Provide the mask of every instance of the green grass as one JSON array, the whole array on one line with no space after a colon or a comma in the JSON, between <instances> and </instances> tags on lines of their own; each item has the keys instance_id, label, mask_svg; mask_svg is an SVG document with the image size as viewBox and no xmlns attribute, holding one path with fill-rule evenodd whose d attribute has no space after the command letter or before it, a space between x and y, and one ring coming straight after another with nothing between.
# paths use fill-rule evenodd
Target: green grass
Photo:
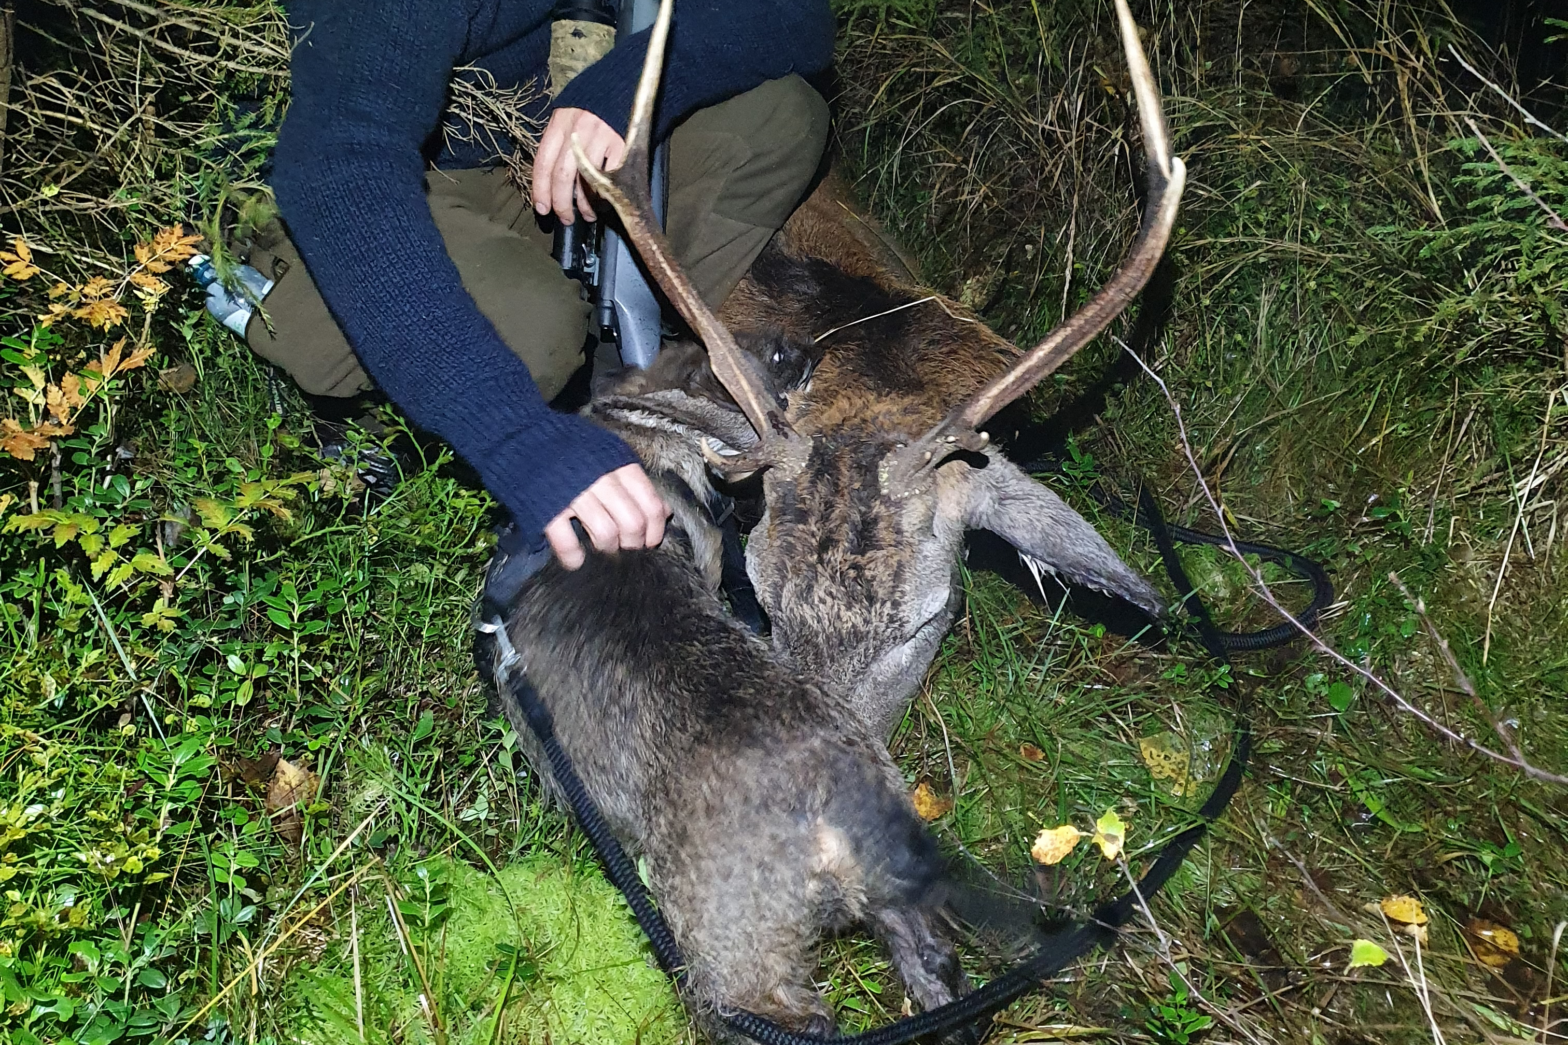
<instances>
[{"instance_id":1,"label":"green grass","mask_svg":"<svg viewBox=\"0 0 1568 1045\"><path fill-rule=\"evenodd\" d=\"M1439 12L1338 9L1337 19L1210 3L1146 17L1177 143L1193 174L1172 255L1178 276L1168 330L1146 357L1167 379L1184 413L1196 457L1240 537L1300 549L1330 565L1340 596L1321 631L1334 646L1451 728L1501 750L1492 721L1512 722L1526 759L1562 772L1565 574L1556 541L1566 447L1562 303L1568 284L1568 239L1504 176L1449 107L1431 56L1449 39L1473 57L1475 46ZM1180 1041L1168 958L1183 960L1193 989L1181 1004L1222 1021L1212 1035L1336 1041L1432 1040L1408 976L1396 965L1344 974L1351 937L1389 938L1363 905L1398 892L1422 896L1434 923L1423 965L1438 1023L1450 1037L1528 1035L1541 1025L1555 926L1568 915L1562 859L1563 792L1437 739L1344 668L1302 653L1241 656L1237 685L1219 692L1194 684L1191 649L1174 658L1121 648L1068 617L1050 618L995 582L982 579L931 683L934 704L918 703L896 747L916 774L950 781L938 712L952 741L957 805L949 828L996 864L1024 869L1031 830L1131 802L1134 849L1181 820L1143 764L1137 740L1166 732L1218 736L1239 691L1250 691L1260 735L1249 785L1154 911L1170 950L1145 926L1109 964L1087 965L1064 990L1020 1005L1010 1017L1020 1030L1074 1023ZM1103 15L1060 6L1037 23L999 9L967 13L941 6L922 20L890 15L846 47L849 154L883 220L922 255L928 280L980 304L999 329L1027 343L1104 278L1133 228L1125 155L1111 149L1125 126ZM1123 490L1144 476L1177 520L1217 528L1182 453L1171 407L1150 380L1128 376L1078 441ZM1517 175L1562 214L1566 152L1561 142L1523 134L1479 96L1484 131ZM1210 547L1183 558L1228 627L1260 627L1272 622L1237 563ZM1475 916L1515 928L1522 957L1494 974L1471 958L1460 929ZM1043 396L1043 413L1094 385L1118 360L1111 345L1089 350ZM1390 571L1422 599L1476 689L1481 712L1461 690ZM1088 858L1048 887L1080 910L1117 883ZM1113 521L1102 523L1134 562L1156 575L1159 565L1144 540ZM1044 764L1017 757L1025 741L1048 753ZM1276 583L1287 605L1306 598Z\"/></svg>"},{"instance_id":2,"label":"green grass","mask_svg":"<svg viewBox=\"0 0 1568 1045\"><path fill-rule=\"evenodd\" d=\"M174 276L147 329L160 353L88 406L61 447L59 512L40 530L12 523L54 502L50 459L0 461L0 790L0 1041L337 1041L369 1041L684 1041L694 1036L579 836L541 800L473 674L467 612L488 552L489 500L436 458L414 467L392 500L370 509L306 450L300 403L275 404L265 371ZM1323 637L1451 728L1497 748L1493 720L1512 724L1525 757L1546 770L1565 770L1568 596L1558 532L1568 466L1562 311L1568 246L1458 120L1432 57L1466 36L1436 15L1337 8L1333 16L1216 3L1142 13L1192 180L1173 254L1178 276L1168 331L1148 357L1180 401L1198 461L1240 537L1298 548L1330 565L1339 593ZM1077 914L1123 886L1120 870L1085 844L1056 869L1035 869L1027 852L1038 829L1120 812L1134 863L1189 818L1200 796L1151 775L1139 742L1154 737L1202 784L1217 771L1239 696L1248 694L1259 734L1251 775L1228 813L1121 948L1070 971L1005 1014L994 1039L1432 1041L1429 1020L1401 962L1346 972L1351 939L1412 947L1363 906L1398 892L1420 896L1432 921L1419 975L1446 1041L1539 1039L1552 963L1555 1020L1567 971L1551 937L1568 912L1563 791L1438 739L1343 667L1301 649L1242 657L1223 687L1190 646L1155 652L976 573L967 608L893 743L906 777L956 801L935 828L1002 876ZM844 5L842 150L870 203L924 261L927 280L975 305L1020 343L1040 334L1111 270L1133 227L1118 60L1099 6ZM280 83L248 73L210 81L170 66L185 91L137 147L73 123L64 142L90 164L68 184L36 156L48 123L26 123L7 141L8 232L24 232L50 270L75 282L122 265L130 244L170 220L259 214L255 176ZM1128 375L1077 438L1080 469L1121 487L1147 477L1175 520L1214 529L1158 388ZM48 305L41 280L0 283L8 384L31 388L22 366L39 351L53 383L144 322L136 300L122 332L33 322ZM879 1025L900 1013L902 997L877 946L853 936L827 946L822 977L846 1027ZM1549 205L1568 211L1568 156L1480 94L1472 106L1494 147ZM1240 565L1211 547L1182 556L1224 624L1270 624ZM1142 533L1097 511L1079 483L1050 479L1138 568L1162 574ZM190 9L240 32L247 64L267 63L273 11L213 4ZM1518 933L1521 956L1496 973L1474 961L1461 931L1478 917ZM1115 346L1098 345L1050 385L1040 410L1070 401L1117 362ZM316 797L293 814L268 800L277 756L318 776ZM1486 709L1462 693L1390 571L1422 599ZM134 112L103 75L80 90L114 127ZM189 392L161 390L155 372L183 361L198 373ZM1301 584L1264 568L1287 604L1307 597ZM60 51L51 59L93 73L106 58ZM238 115L233 99L261 96L259 115ZM977 974L1000 967L976 947Z\"/></svg>"}]
</instances>

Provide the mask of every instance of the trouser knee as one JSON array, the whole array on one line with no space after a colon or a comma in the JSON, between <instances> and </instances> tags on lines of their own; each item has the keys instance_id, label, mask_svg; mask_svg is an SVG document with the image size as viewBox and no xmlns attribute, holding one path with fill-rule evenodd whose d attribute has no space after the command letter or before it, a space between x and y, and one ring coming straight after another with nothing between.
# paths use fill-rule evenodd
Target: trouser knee
<instances>
[{"instance_id":1,"label":"trouser knee","mask_svg":"<svg viewBox=\"0 0 1568 1045\"><path fill-rule=\"evenodd\" d=\"M817 174L829 130L829 109L822 96L796 74L771 81L690 116L670 138L670 183L667 223L671 243L700 293L712 305L721 302L803 198Z\"/></svg>"}]
</instances>

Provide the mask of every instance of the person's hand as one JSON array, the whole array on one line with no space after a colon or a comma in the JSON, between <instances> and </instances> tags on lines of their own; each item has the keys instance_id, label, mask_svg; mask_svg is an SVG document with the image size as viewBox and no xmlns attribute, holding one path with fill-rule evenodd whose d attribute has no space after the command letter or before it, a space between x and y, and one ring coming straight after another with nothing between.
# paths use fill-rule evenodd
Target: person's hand
<instances>
[{"instance_id":1,"label":"person's hand","mask_svg":"<svg viewBox=\"0 0 1568 1045\"><path fill-rule=\"evenodd\" d=\"M597 220L589 201L586 188L581 181L571 143L572 134L577 135L588 157L602 170L619 166L624 155L625 143L621 135L590 111L574 108L559 108L552 114L536 151L532 177L532 195L536 212L543 216L553 211L564 226L572 223L574 198L580 212L587 221Z\"/></svg>"},{"instance_id":2,"label":"person's hand","mask_svg":"<svg viewBox=\"0 0 1568 1045\"><path fill-rule=\"evenodd\" d=\"M586 554L571 524L573 517L579 520L596 548L601 551L655 547L663 540L666 519L671 513L640 466L632 463L599 478L546 526L544 533L557 558L566 569L575 570L585 562Z\"/></svg>"}]
</instances>

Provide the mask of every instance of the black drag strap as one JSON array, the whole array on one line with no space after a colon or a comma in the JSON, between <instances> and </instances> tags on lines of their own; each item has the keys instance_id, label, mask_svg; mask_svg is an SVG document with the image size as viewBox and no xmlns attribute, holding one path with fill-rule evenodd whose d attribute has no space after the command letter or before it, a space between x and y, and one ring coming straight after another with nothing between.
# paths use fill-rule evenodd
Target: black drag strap
<instances>
[{"instance_id":1,"label":"black drag strap","mask_svg":"<svg viewBox=\"0 0 1568 1045\"><path fill-rule=\"evenodd\" d=\"M1197 597L1184 571L1172 572L1171 564L1176 561L1174 543L1199 544L1229 548L1279 565L1312 585L1313 595L1308 605L1294 616L1305 628L1314 629L1322 612L1334 603L1335 589L1322 565L1298 553L1269 545L1242 541L1166 522L1141 482L1136 510L1097 481L1088 488L1093 499L1109 512L1152 533L1172 581L1193 619L1185 634L1206 647L1212 657L1220 659L1210 637L1226 650L1251 652L1284 645L1301 635L1296 623L1288 621L1254 632L1235 632L1218 629ZM1024 472L1035 473L1060 470L1065 458L1055 451L1019 465ZM1205 632L1199 621L1208 619L1209 631ZM1163 533L1166 546L1159 544Z\"/></svg>"},{"instance_id":2,"label":"black drag strap","mask_svg":"<svg viewBox=\"0 0 1568 1045\"><path fill-rule=\"evenodd\" d=\"M1288 621L1253 633L1218 630L1204 605L1198 600L1184 572L1172 573L1170 564L1176 561L1175 542L1232 548L1244 555L1253 555L1281 566L1313 585L1312 600L1295 616L1302 626L1314 629L1320 616L1335 600L1333 584L1320 564L1295 552L1269 545L1247 542L1167 523L1146 488L1140 484L1139 501L1136 512L1118 498L1097 487L1094 496L1111 512L1148 530L1154 539L1171 578L1194 621L1188 633L1206 647L1215 659L1221 659L1209 644L1211 635L1227 651L1256 651L1283 645L1299 637L1300 631L1295 623ZM1200 622L1208 622L1207 632Z\"/></svg>"},{"instance_id":3,"label":"black drag strap","mask_svg":"<svg viewBox=\"0 0 1568 1045\"><path fill-rule=\"evenodd\" d=\"M1244 693L1236 710L1236 725L1225 771L1197 814L1202 820L1165 841L1136 887L1101 905L1088 920L1063 929L1022 962L982 987L947 1004L870 1031L846 1037L795 1033L762 1016L746 1012L719 1013L731 1029L764 1045L898 1045L951 1033L1001 1010L1074 961L1117 938L1117 931L1170 880L1235 794L1247 767L1252 740L1248 694ZM671 931L638 874L637 869L610 830L555 735L552 715L522 670L510 670L506 661L516 657L510 651L498 672L497 684L507 685L541 743L556 780L573 813L604 864L609 878L624 895L658 962L679 988L686 982L686 965ZM1171 532L1152 498L1145 491L1140 498L1139 522L1149 529L1206 649L1215 660L1228 665L1227 649L1175 553Z\"/></svg>"}]
</instances>

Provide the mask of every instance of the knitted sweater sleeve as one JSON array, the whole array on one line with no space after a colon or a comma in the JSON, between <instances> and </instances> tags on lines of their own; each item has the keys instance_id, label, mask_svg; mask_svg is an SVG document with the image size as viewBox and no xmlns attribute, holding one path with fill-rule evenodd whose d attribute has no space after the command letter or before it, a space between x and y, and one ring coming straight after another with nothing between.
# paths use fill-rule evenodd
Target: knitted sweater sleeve
<instances>
[{"instance_id":1,"label":"knitted sweater sleeve","mask_svg":"<svg viewBox=\"0 0 1568 1045\"><path fill-rule=\"evenodd\" d=\"M475 468L484 484L526 531L536 533L600 476L637 459L620 440L583 419L549 411L523 363L511 352L468 295L438 233L425 198L422 146L439 123L453 63L464 48L469 19L451 0L382 0L370 4L335 0L297 0L290 4L291 22L302 31L292 56L292 102L275 151L273 189L290 233L323 297L370 375L416 424L438 434Z\"/></svg>"},{"instance_id":2,"label":"knitted sweater sleeve","mask_svg":"<svg viewBox=\"0 0 1568 1045\"><path fill-rule=\"evenodd\" d=\"M834 21L828 0L678 0L675 6L657 110L657 137L663 137L675 123L694 111L793 72L808 77L827 69L833 57ZM554 106L587 109L623 135L646 51L648 29L616 44L610 53L578 75L554 100Z\"/></svg>"}]
</instances>

